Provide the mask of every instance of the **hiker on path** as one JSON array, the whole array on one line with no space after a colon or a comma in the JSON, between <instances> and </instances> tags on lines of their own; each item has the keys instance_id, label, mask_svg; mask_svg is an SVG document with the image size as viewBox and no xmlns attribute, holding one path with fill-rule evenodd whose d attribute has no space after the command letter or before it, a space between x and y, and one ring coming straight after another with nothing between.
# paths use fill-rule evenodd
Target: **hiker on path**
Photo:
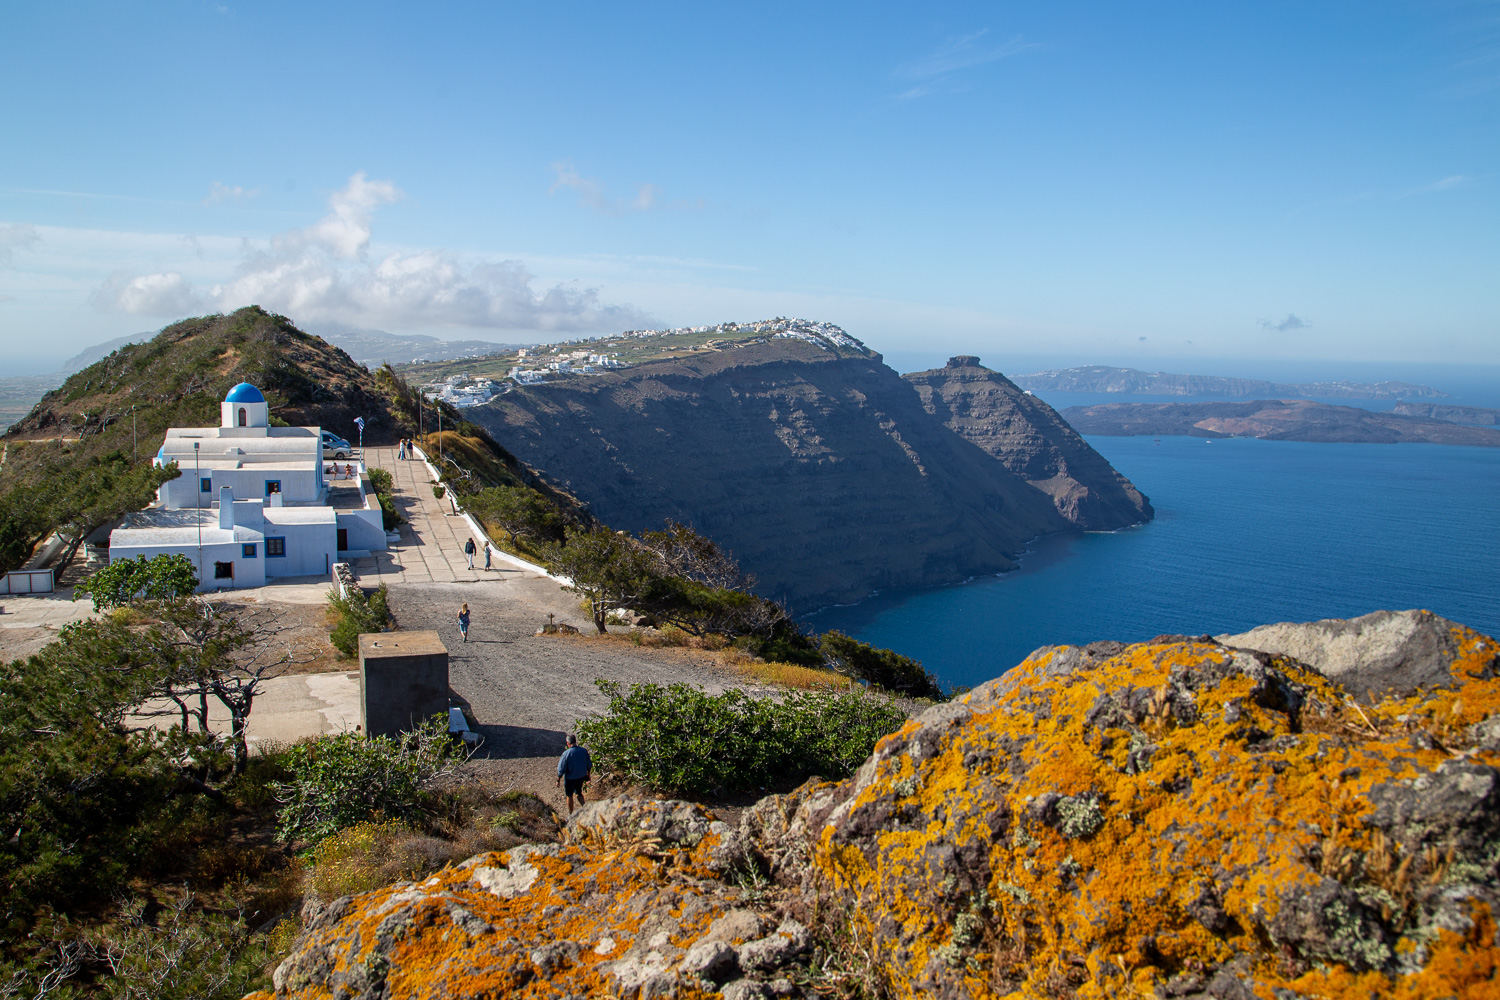
<instances>
[{"instance_id":1,"label":"hiker on path","mask_svg":"<svg viewBox=\"0 0 1500 1000\"><path fill-rule=\"evenodd\" d=\"M474 555L477 550L472 537L467 539L464 545L463 550L467 558L468 569L472 571L474 568Z\"/></svg>"},{"instance_id":2,"label":"hiker on path","mask_svg":"<svg viewBox=\"0 0 1500 1000\"><path fill-rule=\"evenodd\" d=\"M463 642L467 643L467 637L470 621L470 611L468 603L464 602L457 614L457 619Z\"/></svg>"},{"instance_id":3,"label":"hiker on path","mask_svg":"<svg viewBox=\"0 0 1500 1000\"><path fill-rule=\"evenodd\" d=\"M592 765L591 757L587 749L578 745L575 734L568 734L566 738L567 747L559 759L557 770L557 784L562 784L567 798L570 815L574 810L573 798L576 793L580 807L584 802L584 786L591 777Z\"/></svg>"},{"instance_id":4,"label":"hiker on path","mask_svg":"<svg viewBox=\"0 0 1500 1000\"><path fill-rule=\"evenodd\" d=\"M485 561L484 568L487 572L491 569L492 547L491 543L487 540L484 546L484 551Z\"/></svg>"}]
</instances>

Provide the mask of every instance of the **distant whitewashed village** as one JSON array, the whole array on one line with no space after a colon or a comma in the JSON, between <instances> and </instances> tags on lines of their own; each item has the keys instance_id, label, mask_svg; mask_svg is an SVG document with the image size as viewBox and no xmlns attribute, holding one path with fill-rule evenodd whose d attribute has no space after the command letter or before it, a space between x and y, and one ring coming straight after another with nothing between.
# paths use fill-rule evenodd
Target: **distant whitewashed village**
<instances>
[{"instance_id":1,"label":"distant whitewashed village","mask_svg":"<svg viewBox=\"0 0 1500 1000\"><path fill-rule=\"evenodd\" d=\"M828 350L832 346L864 351L864 345L835 324L797 318L780 317L752 322L659 329L632 330L584 341L532 346L515 351L516 361L502 378L468 372L453 374L422 386L423 395L430 401L440 401L458 409L479 406L517 386L539 385L571 376L590 376L631 367L630 363L620 359L620 348L646 341L722 335L702 341L696 348L711 351L734 346L741 347L776 339L798 339Z\"/></svg>"}]
</instances>

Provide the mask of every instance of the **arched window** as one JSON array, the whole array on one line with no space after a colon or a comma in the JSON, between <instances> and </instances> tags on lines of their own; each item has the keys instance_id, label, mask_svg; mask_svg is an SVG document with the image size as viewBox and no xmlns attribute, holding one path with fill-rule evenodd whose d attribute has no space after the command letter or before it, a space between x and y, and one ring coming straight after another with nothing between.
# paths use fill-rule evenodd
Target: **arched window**
<instances>
[{"instance_id":1,"label":"arched window","mask_svg":"<svg viewBox=\"0 0 1500 1000\"><path fill-rule=\"evenodd\" d=\"M247 410L242 406L238 411L238 424L241 428L247 426Z\"/></svg>"}]
</instances>

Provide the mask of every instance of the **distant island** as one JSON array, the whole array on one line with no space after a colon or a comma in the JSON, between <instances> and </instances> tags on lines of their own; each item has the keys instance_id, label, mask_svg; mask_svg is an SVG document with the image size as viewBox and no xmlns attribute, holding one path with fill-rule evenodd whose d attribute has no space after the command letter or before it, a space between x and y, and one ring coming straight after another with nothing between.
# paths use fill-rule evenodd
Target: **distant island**
<instances>
[{"instance_id":1,"label":"distant island","mask_svg":"<svg viewBox=\"0 0 1500 1000\"><path fill-rule=\"evenodd\" d=\"M1471 406L1423 403L1398 402L1393 408L1392 412L1397 414L1439 420L1453 423L1490 426L1500 425L1500 409L1494 409Z\"/></svg>"},{"instance_id":2,"label":"distant island","mask_svg":"<svg viewBox=\"0 0 1500 1000\"><path fill-rule=\"evenodd\" d=\"M1317 397L1376 399L1444 398L1449 394L1428 386L1395 381L1368 383L1345 381L1302 383L1285 383L1229 377L1147 372L1126 368L1092 365L1012 376L1012 381L1024 390L1188 396L1214 396L1266 398Z\"/></svg>"},{"instance_id":3,"label":"distant island","mask_svg":"<svg viewBox=\"0 0 1500 1000\"><path fill-rule=\"evenodd\" d=\"M1500 429L1452 423L1444 420L1300 400L1259 400L1247 402L1156 403L1117 403L1069 407L1060 413L1079 433L1111 436L1180 435L1210 438L1250 437L1274 440L1340 443L1424 443L1500 447Z\"/></svg>"}]
</instances>

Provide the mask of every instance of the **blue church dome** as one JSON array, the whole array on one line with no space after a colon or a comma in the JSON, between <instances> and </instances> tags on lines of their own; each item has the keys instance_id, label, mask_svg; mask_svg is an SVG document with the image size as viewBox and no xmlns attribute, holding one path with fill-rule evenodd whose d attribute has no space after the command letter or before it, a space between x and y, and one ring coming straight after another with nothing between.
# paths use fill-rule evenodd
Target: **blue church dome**
<instances>
[{"instance_id":1,"label":"blue church dome","mask_svg":"<svg viewBox=\"0 0 1500 1000\"><path fill-rule=\"evenodd\" d=\"M238 403L265 403L265 398L258 388L246 382L241 382L232 388L225 398L225 402Z\"/></svg>"}]
</instances>

